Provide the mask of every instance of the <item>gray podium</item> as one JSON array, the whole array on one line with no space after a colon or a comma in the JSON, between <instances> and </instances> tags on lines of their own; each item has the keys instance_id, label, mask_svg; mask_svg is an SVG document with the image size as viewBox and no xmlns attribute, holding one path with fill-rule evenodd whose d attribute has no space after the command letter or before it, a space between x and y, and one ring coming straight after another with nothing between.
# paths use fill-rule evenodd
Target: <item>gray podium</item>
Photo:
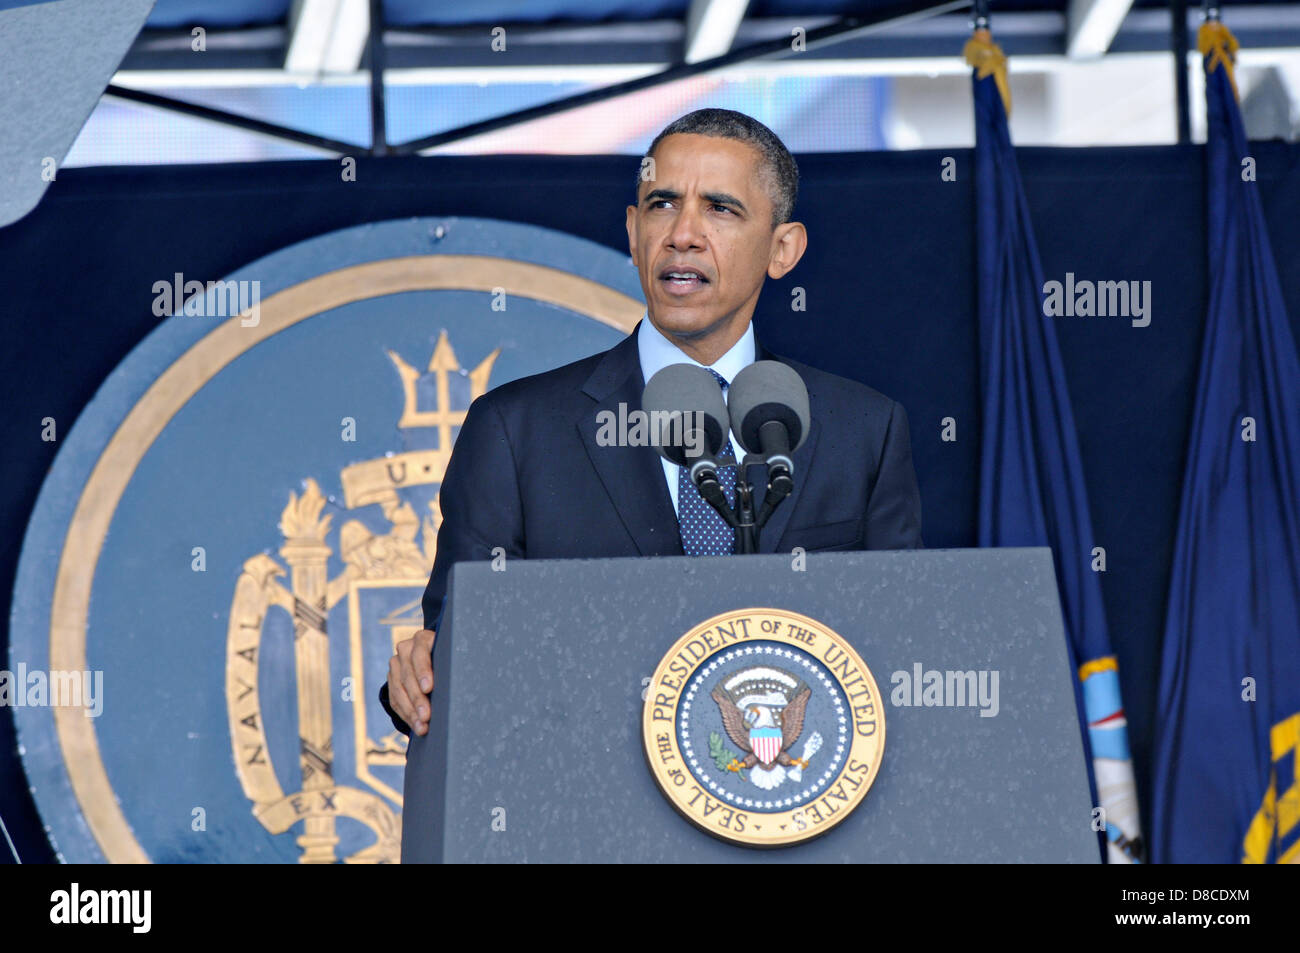
<instances>
[{"instance_id":1,"label":"gray podium","mask_svg":"<svg viewBox=\"0 0 1300 953\"><path fill-rule=\"evenodd\" d=\"M434 656L436 684L430 733L410 743L405 778L402 854L403 862L1098 862L1099 854L1065 638L1049 549L810 553L801 572L787 555L705 558L515 561L495 573L488 562L457 564L451 575L448 606ZM850 642L874 675L884 707L887 734L881 770L862 804L824 836L791 846L760 850L715 839L680 817L654 783L642 745L643 687L668 649L689 629L719 613L757 605L809 615ZM997 672L996 704L916 705L899 672L912 677L918 671Z\"/></svg>"}]
</instances>

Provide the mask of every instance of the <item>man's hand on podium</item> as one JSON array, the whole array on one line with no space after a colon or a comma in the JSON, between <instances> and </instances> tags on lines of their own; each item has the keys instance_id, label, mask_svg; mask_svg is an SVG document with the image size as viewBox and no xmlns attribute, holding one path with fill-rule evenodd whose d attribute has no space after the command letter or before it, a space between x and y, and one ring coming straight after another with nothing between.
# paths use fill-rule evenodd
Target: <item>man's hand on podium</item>
<instances>
[{"instance_id":1,"label":"man's hand on podium","mask_svg":"<svg viewBox=\"0 0 1300 953\"><path fill-rule=\"evenodd\" d=\"M417 632L412 638L397 643L396 653L390 660L388 683L389 702L394 710L412 729L414 733L422 736L427 733L430 714L430 696L434 683L431 655L436 633L428 629Z\"/></svg>"}]
</instances>

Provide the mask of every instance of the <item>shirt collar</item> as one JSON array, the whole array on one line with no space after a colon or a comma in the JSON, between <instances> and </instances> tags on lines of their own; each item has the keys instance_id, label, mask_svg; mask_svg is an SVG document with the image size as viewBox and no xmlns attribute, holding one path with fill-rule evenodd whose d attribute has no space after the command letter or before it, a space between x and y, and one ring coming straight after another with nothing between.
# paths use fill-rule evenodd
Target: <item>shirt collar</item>
<instances>
[{"instance_id":1,"label":"shirt collar","mask_svg":"<svg viewBox=\"0 0 1300 953\"><path fill-rule=\"evenodd\" d=\"M706 366L687 355L660 332L649 319L648 313L643 315L637 333L638 352L644 381L648 382L653 375L668 365L676 363L688 363L702 367ZM710 367L730 383L740 371L755 362L756 350L752 319L742 337Z\"/></svg>"}]
</instances>

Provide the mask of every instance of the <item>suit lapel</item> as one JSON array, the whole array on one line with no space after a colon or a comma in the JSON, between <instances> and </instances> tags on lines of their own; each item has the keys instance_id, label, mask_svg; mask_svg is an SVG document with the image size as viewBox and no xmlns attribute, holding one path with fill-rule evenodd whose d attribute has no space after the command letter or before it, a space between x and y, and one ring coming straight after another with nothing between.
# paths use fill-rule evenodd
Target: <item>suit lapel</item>
<instances>
[{"instance_id":1,"label":"suit lapel","mask_svg":"<svg viewBox=\"0 0 1300 953\"><path fill-rule=\"evenodd\" d=\"M642 556L683 555L678 524L657 452L649 446L602 446L597 442L598 416L607 410L617 418L640 408L643 384L635 331L607 353L583 386L583 392L593 399L592 407L575 422L589 458L621 520ZM620 403L626 407L620 416Z\"/></svg>"}]
</instances>

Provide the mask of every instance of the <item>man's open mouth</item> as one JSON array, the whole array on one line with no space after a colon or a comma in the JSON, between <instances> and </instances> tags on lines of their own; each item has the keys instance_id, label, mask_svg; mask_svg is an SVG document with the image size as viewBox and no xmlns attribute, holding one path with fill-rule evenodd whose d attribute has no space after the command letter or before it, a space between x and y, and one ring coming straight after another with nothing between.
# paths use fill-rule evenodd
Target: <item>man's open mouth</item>
<instances>
[{"instance_id":1,"label":"man's open mouth","mask_svg":"<svg viewBox=\"0 0 1300 953\"><path fill-rule=\"evenodd\" d=\"M699 289L710 282L699 269L689 268L669 268L662 271L659 277L669 290L675 293L687 293Z\"/></svg>"}]
</instances>

